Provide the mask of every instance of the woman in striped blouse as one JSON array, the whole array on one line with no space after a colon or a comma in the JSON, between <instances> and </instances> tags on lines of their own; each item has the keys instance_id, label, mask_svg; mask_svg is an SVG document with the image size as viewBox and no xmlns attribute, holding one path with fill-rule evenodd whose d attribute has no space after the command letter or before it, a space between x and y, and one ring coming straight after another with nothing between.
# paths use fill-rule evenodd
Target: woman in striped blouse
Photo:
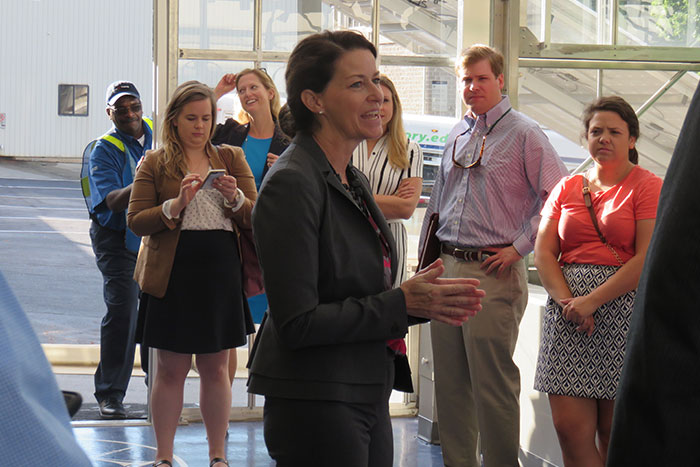
<instances>
[{"instance_id":1,"label":"woman in striped blouse","mask_svg":"<svg viewBox=\"0 0 700 467\"><path fill-rule=\"evenodd\" d=\"M384 96L380 111L383 132L380 138L363 141L353 153L352 164L367 176L377 204L388 221L397 246L399 267L394 286L398 287L406 278L407 233L402 221L411 217L418 203L422 187L422 178L423 158L421 149L415 142L409 141L403 128L401 104L393 82L386 75L380 75L380 83Z\"/></svg>"}]
</instances>

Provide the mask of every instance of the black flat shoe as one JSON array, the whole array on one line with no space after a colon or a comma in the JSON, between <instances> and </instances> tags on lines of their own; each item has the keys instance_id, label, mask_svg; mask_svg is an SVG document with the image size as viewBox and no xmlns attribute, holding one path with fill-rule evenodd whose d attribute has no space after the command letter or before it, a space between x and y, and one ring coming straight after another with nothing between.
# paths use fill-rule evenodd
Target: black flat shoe
<instances>
[{"instance_id":1,"label":"black flat shoe","mask_svg":"<svg viewBox=\"0 0 700 467\"><path fill-rule=\"evenodd\" d=\"M71 391L66 391L62 391L62 392L67 409L71 418L78 412L82 404L82 397L79 393Z\"/></svg>"},{"instance_id":2,"label":"black flat shoe","mask_svg":"<svg viewBox=\"0 0 700 467\"><path fill-rule=\"evenodd\" d=\"M152 465L152 467L164 466L168 465L166 466L172 467L172 463L170 461L166 460L159 460L161 461L154 462Z\"/></svg>"},{"instance_id":3,"label":"black flat shoe","mask_svg":"<svg viewBox=\"0 0 700 467\"><path fill-rule=\"evenodd\" d=\"M109 397L99 402L99 410L101 418L106 419L126 419L126 411L124 407L123 403L114 397Z\"/></svg>"},{"instance_id":4,"label":"black flat shoe","mask_svg":"<svg viewBox=\"0 0 700 467\"><path fill-rule=\"evenodd\" d=\"M213 467L216 463L222 463L227 466L229 466L229 464L226 459L217 457L218 458L213 458L210 462L209 467Z\"/></svg>"}]
</instances>

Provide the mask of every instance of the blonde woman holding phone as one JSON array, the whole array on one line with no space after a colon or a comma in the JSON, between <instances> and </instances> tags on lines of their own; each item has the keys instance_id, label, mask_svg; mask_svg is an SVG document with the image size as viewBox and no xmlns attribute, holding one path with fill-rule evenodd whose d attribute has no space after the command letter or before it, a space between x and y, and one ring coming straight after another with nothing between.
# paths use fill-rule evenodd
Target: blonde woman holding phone
<instances>
[{"instance_id":1,"label":"blonde woman holding phone","mask_svg":"<svg viewBox=\"0 0 700 467\"><path fill-rule=\"evenodd\" d=\"M210 140L213 133L216 108L213 91L199 82L188 81L177 88L166 110L161 148L148 152L135 178L127 219L129 227L144 239L136 264L135 277L143 292L136 340L157 350L158 369L152 389L151 404L157 446L155 466L172 466L175 433L182 408L184 383L194 353L200 378L200 405L209 445L210 467L227 465L225 443L231 397L228 370L228 350L246 344L246 335L253 331L252 319L243 299L240 255L237 234L239 228L250 228L252 209L256 194L253 176L240 149L228 146L214 147ZM210 188L205 187L204 178L213 169L223 169L226 173L212 179Z\"/></svg>"}]
</instances>

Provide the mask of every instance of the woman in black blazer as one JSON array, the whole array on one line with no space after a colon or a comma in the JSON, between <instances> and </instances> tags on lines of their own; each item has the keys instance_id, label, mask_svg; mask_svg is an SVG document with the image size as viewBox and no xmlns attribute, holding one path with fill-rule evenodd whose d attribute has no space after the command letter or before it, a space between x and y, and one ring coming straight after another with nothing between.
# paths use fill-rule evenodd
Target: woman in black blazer
<instances>
[{"instance_id":1,"label":"woman in black blazer","mask_svg":"<svg viewBox=\"0 0 700 467\"><path fill-rule=\"evenodd\" d=\"M296 126L296 137L265 178L253 215L254 230L270 307L259 331L249 364L249 392L265 395L264 422L265 440L271 457L281 466L390 466L393 462L393 445L388 401L394 382L394 356L402 350L402 340L409 325L431 318L458 325L478 312L483 291L477 290L478 280L438 279L444 268L439 260L402 284L401 288L391 290L397 267L394 240L363 175L350 164L352 153L361 140L381 135L379 108L382 98L374 46L359 33L346 31L325 32L304 38L291 53L286 72L288 101Z\"/></svg>"}]
</instances>

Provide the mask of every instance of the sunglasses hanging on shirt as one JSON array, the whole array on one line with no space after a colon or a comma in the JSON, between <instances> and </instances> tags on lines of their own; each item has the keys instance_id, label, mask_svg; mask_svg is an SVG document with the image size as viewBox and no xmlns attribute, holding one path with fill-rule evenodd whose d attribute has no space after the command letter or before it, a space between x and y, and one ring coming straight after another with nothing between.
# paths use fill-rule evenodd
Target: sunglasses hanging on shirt
<instances>
[{"instance_id":1,"label":"sunglasses hanging on shirt","mask_svg":"<svg viewBox=\"0 0 700 467\"><path fill-rule=\"evenodd\" d=\"M504 113L488 130L483 136L479 154L475 161L471 162L470 164L464 165L457 161L455 156L456 148L456 144L459 138L470 132L471 128L466 130L455 138L453 145L452 160L454 166L464 169L471 169L480 166L482 160L487 137L501 120L513 109L509 107ZM474 156L476 152L476 148L478 147L478 141L471 156L470 160L474 160Z\"/></svg>"}]
</instances>

